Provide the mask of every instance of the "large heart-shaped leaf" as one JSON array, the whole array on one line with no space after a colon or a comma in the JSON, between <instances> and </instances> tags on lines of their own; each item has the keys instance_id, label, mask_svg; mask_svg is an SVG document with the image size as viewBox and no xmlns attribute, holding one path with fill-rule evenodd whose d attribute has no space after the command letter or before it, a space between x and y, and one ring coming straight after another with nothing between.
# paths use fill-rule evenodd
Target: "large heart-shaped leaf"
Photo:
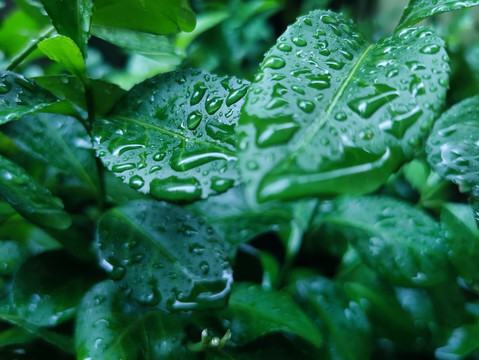
<instances>
[{"instance_id":1,"label":"large heart-shaped leaf","mask_svg":"<svg viewBox=\"0 0 479 360\"><path fill-rule=\"evenodd\" d=\"M97 238L101 265L126 293L129 297L146 306L168 311L175 310L185 310L222 305L227 300L232 282L232 272L227 259L227 249L218 239L213 229L202 220L182 208L152 200L139 200L109 211L100 220Z\"/></svg>"},{"instance_id":2,"label":"large heart-shaped leaf","mask_svg":"<svg viewBox=\"0 0 479 360\"><path fill-rule=\"evenodd\" d=\"M24 76L7 71L0 71L0 124L19 119L25 115L37 112L57 102L58 99L29 79L25 78Z\"/></svg>"},{"instance_id":3,"label":"large heart-shaped leaf","mask_svg":"<svg viewBox=\"0 0 479 360\"><path fill-rule=\"evenodd\" d=\"M206 197L211 194L224 192L239 180L236 165L236 144L234 130L249 82L227 77L219 77L195 70L188 70L169 73L146 80L129 91L111 112L107 119L100 119L95 122L93 133L97 154L108 169L112 171L132 187L144 193L150 193L154 198L170 201L191 201Z\"/></svg>"},{"instance_id":4,"label":"large heart-shaped leaf","mask_svg":"<svg viewBox=\"0 0 479 360\"><path fill-rule=\"evenodd\" d=\"M435 284L446 280L450 274L450 268L447 256L447 248L444 237L439 224L423 211L408 204L388 197L372 197L340 198L334 202L334 210L322 220L326 223L335 225L339 231L343 231L366 263L381 276L388 279L392 284L407 286L425 286Z\"/></svg>"},{"instance_id":5,"label":"large heart-shaped leaf","mask_svg":"<svg viewBox=\"0 0 479 360\"><path fill-rule=\"evenodd\" d=\"M267 52L256 77L248 92L237 129L240 137L240 168L247 185L248 199L254 203L275 199L291 199L328 194L365 193L377 189L401 163L416 152L443 103L448 83L448 63L442 40L429 30L422 28L410 28L397 32L375 44L369 44L350 21L341 15L325 11L315 11L298 19L279 39L276 45Z\"/></svg>"},{"instance_id":6,"label":"large heart-shaped leaf","mask_svg":"<svg viewBox=\"0 0 479 360\"><path fill-rule=\"evenodd\" d=\"M403 28L414 24L428 17L446 12L468 8L479 5L479 1L475 0L434 0L410 0L401 17L398 28Z\"/></svg>"},{"instance_id":7,"label":"large heart-shaped leaf","mask_svg":"<svg viewBox=\"0 0 479 360\"><path fill-rule=\"evenodd\" d=\"M430 166L441 176L457 184L461 192L470 193L475 196L479 196L479 147L477 141L479 138L479 95L465 100L455 105L445 112L435 124L431 135L428 140L426 150Z\"/></svg>"},{"instance_id":8,"label":"large heart-shaped leaf","mask_svg":"<svg viewBox=\"0 0 479 360\"><path fill-rule=\"evenodd\" d=\"M34 179L21 167L3 157L0 157L0 195L4 197L6 201L22 215L27 219L38 225L58 229L64 229L69 227L71 223L71 219L68 213L63 210L63 205L60 199L55 197L44 187Z\"/></svg>"},{"instance_id":9,"label":"large heart-shaped leaf","mask_svg":"<svg viewBox=\"0 0 479 360\"><path fill-rule=\"evenodd\" d=\"M54 0L41 0L47 13L50 17L54 26L59 34L66 36L72 39L80 49L83 54L86 55L86 49L89 36L90 25L93 8L93 0L69 0L65 2Z\"/></svg>"}]
</instances>

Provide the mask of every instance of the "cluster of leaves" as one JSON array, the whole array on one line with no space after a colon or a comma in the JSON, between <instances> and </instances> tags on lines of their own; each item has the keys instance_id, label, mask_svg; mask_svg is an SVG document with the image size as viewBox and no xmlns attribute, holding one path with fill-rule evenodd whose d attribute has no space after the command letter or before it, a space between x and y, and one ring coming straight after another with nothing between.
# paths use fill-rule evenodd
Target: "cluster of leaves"
<instances>
[{"instance_id":1,"label":"cluster of leaves","mask_svg":"<svg viewBox=\"0 0 479 360\"><path fill-rule=\"evenodd\" d=\"M371 39L346 15L325 9L342 2L306 1L298 8L272 0L214 2L178 0L19 0L3 4L9 9L1 28L0 117L0 358L5 359L31 359L41 355L53 359L315 359L479 359L479 176L479 92L475 81L479 73L478 45L461 43L460 39L473 30L469 24L477 1L409 0L396 28L375 41L385 30L361 23ZM274 44L275 30L296 11L307 11L284 30ZM450 16L445 25L435 15ZM116 54L113 63L106 58L109 52ZM430 26L416 26L422 20Z\"/></svg>"}]
</instances>

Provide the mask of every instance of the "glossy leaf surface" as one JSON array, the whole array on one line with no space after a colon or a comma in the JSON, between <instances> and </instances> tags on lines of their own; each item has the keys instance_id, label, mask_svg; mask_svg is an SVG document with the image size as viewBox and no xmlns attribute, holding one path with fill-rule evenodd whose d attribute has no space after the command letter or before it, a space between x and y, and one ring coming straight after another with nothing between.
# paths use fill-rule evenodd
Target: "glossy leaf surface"
<instances>
[{"instance_id":1,"label":"glossy leaf surface","mask_svg":"<svg viewBox=\"0 0 479 360\"><path fill-rule=\"evenodd\" d=\"M447 257L447 247L439 224L424 212L406 203L390 198L372 197L341 198L334 202L334 210L326 216L325 222L337 226L338 230L343 231L366 263L382 277L397 285L410 286L427 286L446 280L450 273L450 269Z\"/></svg>"},{"instance_id":2,"label":"glossy leaf surface","mask_svg":"<svg viewBox=\"0 0 479 360\"><path fill-rule=\"evenodd\" d=\"M96 121L93 132L97 154L108 169L112 171L126 183L141 192L150 194L157 199L173 202L189 202L203 198L211 194L223 192L239 181L236 166L236 143L234 130L249 82L233 78L219 77L195 70L186 70L160 75L145 81L132 89L119 102L110 113L107 119L100 119Z\"/></svg>"},{"instance_id":3,"label":"glossy leaf surface","mask_svg":"<svg viewBox=\"0 0 479 360\"><path fill-rule=\"evenodd\" d=\"M54 26L58 33L72 39L80 49L83 54L86 55L86 49L89 37L90 24L93 7L93 0L70 0L66 1L48 0L41 0L47 13L51 19Z\"/></svg>"},{"instance_id":4,"label":"glossy leaf surface","mask_svg":"<svg viewBox=\"0 0 479 360\"><path fill-rule=\"evenodd\" d=\"M76 338L77 359L101 360L106 359L143 360L167 359L186 359L185 352L182 343L185 336L181 319L157 311L141 313L127 302L125 297L111 281L106 281L96 285L85 296L78 312L76 327Z\"/></svg>"},{"instance_id":5,"label":"glossy leaf surface","mask_svg":"<svg viewBox=\"0 0 479 360\"><path fill-rule=\"evenodd\" d=\"M31 80L24 77L24 76L7 71L0 71L0 124L19 119L25 115L34 113L42 110L58 101L58 99Z\"/></svg>"},{"instance_id":6,"label":"glossy leaf surface","mask_svg":"<svg viewBox=\"0 0 479 360\"><path fill-rule=\"evenodd\" d=\"M320 195L369 192L378 188L401 163L416 152L443 103L448 83L448 59L441 39L425 28L412 28L397 32L375 44L368 44L352 23L341 15L323 11L315 11L298 19L279 39L276 45L267 52L247 96L239 122L238 131L240 138L240 168L248 188L248 201L259 202L275 199L292 199Z\"/></svg>"},{"instance_id":7,"label":"glossy leaf surface","mask_svg":"<svg viewBox=\"0 0 479 360\"><path fill-rule=\"evenodd\" d=\"M249 284L243 284L234 287L226 310L221 311L220 316L226 319L230 322L230 329L232 333L232 340L237 343L242 344L253 341L259 337L272 332L279 332L290 333L303 338L312 344L319 347L322 342L322 338L321 334L314 324L293 301L290 296L284 293L262 289L259 285Z\"/></svg>"},{"instance_id":8,"label":"glossy leaf surface","mask_svg":"<svg viewBox=\"0 0 479 360\"><path fill-rule=\"evenodd\" d=\"M471 355L479 350L479 345L476 340L479 336L479 326L476 324L467 324L458 328L454 329L445 345L436 349L435 354L436 359L441 360L451 360L468 358L468 355Z\"/></svg>"},{"instance_id":9,"label":"glossy leaf surface","mask_svg":"<svg viewBox=\"0 0 479 360\"><path fill-rule=\"evenodd\" d=\"M104 215L100 221L98 232L98 246L101 265L126 293L131 298L145 306L170 311L223 306L229 295L232 280L232 271L227 260L227 250L214 231L199 218L179 207L150 200L139 200L111 210Z\"/></svg>"},{"instance_id":10,"label":"glossy leaf surface","mask_svg":"<svg viewBox=\"0 0 479 360\"><path fill-rule=\"evenodd\" d=\"M430 166L440 175L458 185L461 192L470 193L475 196L479 196L479 148L477 142L479 134L479 95L465 100L453 106L445 112L438 120L434 126L432 133L428 140L426 150Z\"/></svg>"},{"instance_id":11,"label":"glossy leaf surface","mask_svg":"<svg viewBox=\"0 0 479 360\"><path fill-rule=\"evenodd\" d=\"M69 227L71 223L71 219L68 213L63 210L63 205L60 199L55 197L44 187L29 175L26 171L16 164L0 156L0 195L14 208L23 216L27 219L38 225L58 229L64 229Z\"/></svg>"},{"instance_id":12,"label":"glossy leaf surface","mask_svg":"<svg viewBox=\"0 0 479 360\"><path fill-rule=\"evenodd\" d=\"M120 0L95 0L95 10L93 20L93 24L116 28L121 28L157 34L165 34L174 33L180 31L193 31L196 22L194 13L188 1L189 0L167 0L163 1L149 0L140 1Z\"/></svg>"},{"instance_id":13,"label":"glossy leaf surface","mask_svg":"<svg viewBox=\"0 0 479 360\"><path fill-rule=\"evenodd\" d=\"M410 0L401 17L398 28L402 28L413 25L426 18L434 15L456 10L465 9L479 5L479 1L475 0L457 1L459 0Z\"/></svg>"}]
</instances>

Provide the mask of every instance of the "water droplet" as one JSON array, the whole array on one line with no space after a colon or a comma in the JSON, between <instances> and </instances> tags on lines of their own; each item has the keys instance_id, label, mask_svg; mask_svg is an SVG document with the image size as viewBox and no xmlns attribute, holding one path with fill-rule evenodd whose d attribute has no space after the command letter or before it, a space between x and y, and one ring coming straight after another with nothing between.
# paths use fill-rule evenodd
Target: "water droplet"
<instances>
[{"instance_id":1,"label":"water droplet","mask_svg":"<svg viewBox=\"0 0 479 360\"><path fill-rule=\"evenodd\" d=\"M139 189L143 186L145 182L143 178L142 177L138 175L135 175L130 178L129 183L130 187L134 188L135 189Z\"/></svg>"},{"instance_id":2,"label":"water droplet","mask_svg":"<svg viewBox=\"0 0 479 360\"><path fill-rule=\"evenodd\" d=\"M259 169L259 165L258 162L257 162L253 160L249 160L246 165L247 169L253 171Z\"/></svg>"},{"instance_id":3,"label":"water droplet","mask_svg":"<svg viewBox=\"0 0 479 360\"><path fill-rule=\"evenodd\" d=\"M153 292L140 295L137 300L139 303L148 306L154 306L158 304L161 300L161 296L158 291L153 291Z\"/></svg>"},{"instance_id":4,"label":"water droplet","mask_svg":"<svg viewBox=\"0 0 479 360\"><path fill-rule=\"evenodd\" d=\"M201 270L204 275L207 275L209 272L210 268L209 264L205 261L201 261L199 265Z\"/></svg>"},{"instance_id":5,"label":"water droplet","mask_svg":"<svg viewBox=\"0 0 479 360\"><path fill-rule=\"evenodd\" d=\"M120 280L124 277L125 273L126 272L124 267L118 266L114 266L109 273L110 278L113 280L119 281Z\"/></svg>"},{"instance_id":6,"label":"water droplet","mask_svg":"<svg viewBox=\"0 0 479 360\"><path fill-rule=\"evenodd\" d=\"M193 106L198 104L203 98L205 94L207 89L204 83L203 82L199 82L194 85L193 89L193 93L190 100L190 105Z\"/></svg>"},{"instance_id":7,"label":"water droplet","mask_svg":"<svg viewBox=\"0 0 479 360\"><path fill-rule=\"evenodd\" d=\"M324 62L332 69L335 70L340 70L344 67L345 63L341 61L338 61L334 59L329 59Z\"/></svg>"},{"instance_id":8,"label":"water droplet","mask_svg":"<svg viewBox=\"0 0 479 360\"><path fill-rule=\"evenodd\" d=\"M413 78L409 86L409 90L414 97L416 97L418 95L422 95L426 94L426 92L424 84L421 79L416 75L414 73Z\"/></svg>"},{"instance_id":9,"label":"water droplet","mask_svg":"<svg viewBox=\"0 0 479 360\"><path fill-rule=\"evenodd\" d=\"M178 149L174 151L174 152L170 160L170 164L172 168L176 171L186 171L207 163L218 160L235 161L237 157L223 153L215 149L202 149L194 151L186 151L183 149Z\"/></svg>"},{"instance_id":10,"label":"water droplet","mask_svg":"<svg viewBox=\"0 0 479 360\"><path fill-rule=\"evenodd\" d=\"M258 147L266 147L274 145L286 143L300 128L299 124L293 120L287 119L279 120L281 119L275 119L275 121L265 121L256 124L256 143Z\"/></svg>"},{"instance_id":11,"label":"water droplet","mask_svg":"<svg viewBox=\"0 0 479 360\"><path fill-rule=\"evenodd\" d=\"M398 74L399 76L399 70L397 69L392 69L394 70L390 70L387 74L386 76L389 78L392 78L397 76Z\"/></svg>"},{"instance_id":12,"label":"water droplet","mask_svg":"<svg viewBox=\"0 0 479 360\"><path fill-rule=\"evenodd\" d=\"M231 91L228 95L226 99L226 105L229 106L230 106L242 99L246 94L248 89L248 86L244 86L244 87L237 89Z\"/></svg>"},{"instance_id":13,"label":"water droplet","mask_svg":"<svg viewBox=\"0 0 479 360\"><path fill-rule=\"evenodd\" d=\"M205 108L208 113L208 114L212 115L216 113L222 105L223 103L223 99L220 97L212 96L208 96L207 100L206 98L206 103Z\"/></svg>"},{"instance_id":14,"label":"water droplet","mask_svg":"<svg viewBox=\"0 0 479 360\"><path fill-rule=\"evenodd\" d=\"M312 22L310 18L304 18L303 21L306 25L311 26L312 26Z\"/></svg>"},{"instance_id":15,"label":"water droplet","mask_svg":"<svg viewBox=\"0 0 479 360\"><path fill-rule=\"evenodd\" d=\"M298 101L297 99L297 106L304 112L309 114L310 113L314 111L315 105L314 103L308 100L303 100L299 99Z\"/></svg>"},{"instance_id":16,"label":"water droplet","mask_svg":"<svg viewBox=\"0 0 479 360\"><path fill-rule=\"evenodd\" d=\"M338 121L344 121L348 118L347 117L346 113L342 112L338 112L338 114L337 112L334 118Z\"/></svg>"},{"instance_id":17,"label":"water droplet","mask_svg":"<svg viewBox=\"0 0 479 360\"><path fill-rule=\"evenodd\" d=\"M433 44L431 45L427 45L420 49L420 52L424 54L435 54L439 52L441 48L437 45Z\"/></svg>"},{"instance_id":18,"label":"water droplet","mask_svg":"<svg viewBox=\"0 0 479 360\"><path fill-rule=\"evenodd\" d=\"M189 247L189 252L195 255L200 255L204 254L205 250L205 247L200 244L196 243L195 244L191 244Z\"/></svg>"},{"instance_id":19,"label":"water droplet","mask_svg":"<svg viewBox=\"0 0 479 360\"><path fill-rule=\"evenodd\" d=\"M174 176L162 179L153 179L150 184L150 194L157 199L175 202L184 201L189 202L201 199L202 191L199 181L195 178L188 178L184 179Z\"/></svg>"},{"instance_id":20,"label":"water droplet","mask_svg":"<svg viewBox=\"0 0 479 360\"><path fill-rule=\"evenodd\" d=\"M393 88L387 85L383 84L374 84L374 94L362 97L348 102L348 106L355 112L359 115L364 118L369 118L378 110L384 105L388 103L399 96L399 93Z\"/></svg>"},{"instance_id":21,"label":"water droplet","mask_svg":"<svg viewBox=\"0 0 479 360\"><path fill-rule=\"evenodd\" d=\"M277 56L270 56L264 60L263 67L263 68L280 69L282 68L286 65L285 60Z\"/></svg>"},{"instance_id":22,"label":"water droplet","mask_svg":"<svg viewBox=\"0 0 479 360\"><path fill-rule=\"evenodd\" d=\"M7 82L1 82L0 85L0 94L4 94L8 92L11 88L11 84Z\"/></svg>"},{"instance_id":23,"label":"water droplet","mask_svg":"<svg viewBox=\"0 0 479 360\"><path fill-rule=\"evenodd\" d=\"M336 24L339 22L336 19L329 15L322 15L320 19L324 24Z\"/></svg>"},{"instance_id":24,"label":"water droplet","mask_svg":"<svg viewBox=\"0 0 479 360\"><path fill-rule=\"evenodd\" d=\"M339 51L343 56L344 58L348 60L352 60L354 57L354 55L350 52L349 51L344 49L340 49Z\"/></svg>"},{"instance_id":25,"label":"water droplet","mask_svg":"<svg viewBox=\"0 0 479 360\"><path fill-rule=\"evenodd\" d=\"M113 165L111 170L114 172L119 173L129 170L135 169L136 168L136 164L134 163L125 163L123 164L119 164Z\"/></svg>"},{"instance_id":26,"label":"water droplet","mask_svg":"<svg viewBox=\"0 0 479 360\"><path fill-rule=\"evenodd\" d=\"M403 138L404 135L407 129L415 123L419 118L423 112L419 106L417 106L406 113L395 116L392 120L388 120L383 122L379 124L379 128L383 131L389 133L399 139Z\"/></svg>"},{"instance_id":27,"label":"water droplet","mask_svg":"<svg viewBox=\"0 0 479 360\"><path fill-rule=\"evenodd\" d=\"M329 88L330 86L331 75L329 74L310 74L312 75L307 75L306 78L311 81L308 84L308 86L317 90L321 90Z\"/></svg>"},{"instance_id":28,"label":"water droplet","mask_svg":"<svg viewBox=\"0 0 479 360\"><path fill-rule=\"evenodd\" d=\"M282 51L285 52L289 52L293 49L292 48L289 44L283 43L279 43L281 44L278 44L277 48Z\"/></svg>"},{"instance_id":29,"label":"water droplet","mask_svg":"<svg viewBox=\"0 0 479 360\"><path fill-rule=\"evenodd\" d=\"M234 184L234 180L225 178L213 177L212 179L211 188L218 193L220 193L224 192L230 188Z\"/></svg>"},{"instance_id":30,"label":"water droplet","mask_svg":"<svg viewBox=\"0 0 479 360\"><path fill-rule=\"evenodd\" d=\"M299 37L292 37L291 40L296 46L303 47L307 45L307 42L303 39Z\"/></svg>"},{"instance_id":31,"label":"water droplet","mask_svg":"<svg viewBox=\"0 0 479 360\"><path fill-rule=\"evenodd\" d=\"M187 126L189 130L193 130L197 128L200 123L202 119L202 117L201 113L197 110L189 114L187 118Z\"/></svg>"}]
</instances>

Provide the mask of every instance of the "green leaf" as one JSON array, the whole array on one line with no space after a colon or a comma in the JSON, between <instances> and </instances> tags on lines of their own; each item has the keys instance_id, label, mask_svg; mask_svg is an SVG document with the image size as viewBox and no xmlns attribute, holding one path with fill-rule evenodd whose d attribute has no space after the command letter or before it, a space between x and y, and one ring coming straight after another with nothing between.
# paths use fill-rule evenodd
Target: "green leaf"
<instances>
[{"instance_id":1,"label":"green leaf","mask_svg":"<svg viewBox=\"0 0 479 360\"><path fill-rule=\"evenodd\" d=\"M220 311L220 317L228 320L232 335L232 340L239 344L244 344L255 340L259 337L269 333L276 332L290 333L303 338L319 348L322 342L322 338L321 334L314 324L293 301L289 295L275 291L264 290L258 285L241 283L241 284L233 286L232 292L227 309Z\"/></svg>"},{"instance_id":2,"label":"green leaf","mask_svg":"<svg viewBox=\"0 0 479 360\"><path fill-rule=\"evenodd\" d=\"M21 10L16 9L10 13L4 18L2 20L2 24L0 28L0 48L4 54L11 57L15 55L19 52L29 43L31 39L38 37L41 31L41 27L31 17Z\"/></svg>"},{"instance_id":3,"label":"green leaf","mask_svg":"<svg viewBox=\"0 0 479 360\"><path fill-rule=\"evenodd\" d=\"M476 324L467 324L453 330L447 342L444 346L437 348L435 352L435 358L439 360L457 360L466 358L474 352L476 353L479 349L479 345L477 341L479 337L479 326Z\"/></svg>"},{"instance_id":4,"label":"green leaf","mask_svg":"<svg viewBox=\"0 0 479 360\"><path fill-rule=\"evenodd\" d=\"M426 286L435 284L446 280L450 273L450 269L447 257L447 248L444 237L439 224L423 211L408 204L388 197L341 198L334 202L334 209L326 217L325 222L337 226L339 230L344 232L351 243L359 253L365 263L378 273L382 277L388 279L392 284L407 286Z\"/></svg>"},{"instance_id":5,"label":"green leaf","mask_svg":"<svg viewBox=\"0 0 479 360\"><path fill-rule=\"evenodd\" d=\"M76 346L78 359L104 360L109 359L139 360L172 359L187 359L185 349L182 343L185 337L183 322L181 318L156 311L152 312L140 313L127 302L124 296L111 281L104 281L91 289L85 296L78 312L75 334Z\"/></svg>"},{"instance_id":6,"label":"green leaf","mask_svg":"<svg viewBox=\"0 0 479 360\"><path fill-rule=\"evenodd\" d=\"M6 71L0 71L0 124L19 119L25 115L34 113L42 110L53 104L57 103L58 99L48 92L40 87L37 83L21 75Z\"/></svg>"},{"instance_id":7,"label":"green leaf","mask_svg":"<svg viewBox=\"0 0 479 360\"><path fill-rule=\"evenodd\" d=\"M47 13L50 17L54 26L58 33L72 39L79 48L84 56L86 55L86 50L89 37L90 24L93 10L93 0L69 0L65 2L54 0L41 0Z\"/></svg>"},{"instance_id":8,"label":"green leaf","mask_svg":"<svg viewBox=\"0 0 479 360\"><path fill-rule=\"evenodd\" d=\"M62 252L48 252L28 259L16 273L12 287L13 302L16 314L29 323L36 326L55 326L73 318L83 294L91 285L92 281L88 276L88 271L78 272L81 264L68 257Z\"/></svg>"},{"instance_id":9,"label":"green leaf","mask_svg":"<svg viewBox=\"0 0 479 360\"><path fill-rule=\"evenodd\" d=\"M97 237L101 265L129 296L144 306L168 311L215 307L224 305L229 295L232 280L232 271L226 259L227 253L225 247L218 239L212 228L189 212L179 207L150 200L139 200L109 211L100 219Z\"/></svg>"},{"instance_id":10,"label":"green leaf","mask_svg":"<svg viewBox=\"0 0 479 360\"><path fill-rule=\"evenodd\" d=\"M82 109L87 110L87 106L85 98L84 87L81 81L77 77L64 75L53 75L49 76L35 77L34 79L43 87L51 92L60 99L66 99L76 105L81 107ZM92 92L94 109L96 115L104 116L126 92L118 86L101 79L89 79L89 85Z\"/></svg>"},{"instance_id":11,"label":"green leaf","mask_svg":"<svg viewBox=\"0 0 479 360\"><path fill-rule=\"evenodd\" d=\"M74 41L68 37L60 35L58 35L42 41L38 44L38 48L49 58L59 63L69 71L83 81L86 81L86 74L85 63L80 49Z\"/></svg>"},{"instance_id":12,"label":"green leaf","mask_svg":"<svg viewBox=\"0 0 479 360\"><path fill-rule=\"evenodd\" d=\"M441 221L446 231L446 235L447 245L449 249L448 254L450 260L459 275L467 281L479 284L479 234L473 212L470 206L463 204L448 203L442 208L441 215Z\"/></svg>"},{"instance_id":13,"label":"green leaf","mask_svg":"<svg viewBox=\"0 0 479 360\"><path fill-rule=\"evenodd\" d=\"M81 183L84 189L95 195L99 186L99 180L93 152L91 148L91 140L83 126L76 119L60 115L52 115L40 114L35 116L29 116L10 124L4 129L4 133L9 136L18 147L31 157L56 168L63 174L76 177ZM44 145L48 142L48 146Z\"/></svg>"},{"instance_id":14,"label":"green leaf","mask_svg":"<svg viewBox=\"0 0 479 360\"><path fill-rule=\"evenodd\" d=\"M93 24L114 28L120 28L156 34L165 34L174 33L180 31L193 31L196 22L195 15L190 6L188 0L166 0L162 1L152 0L137 1L125 0L95 0L95 10L93 18Z\"/></svg>"},{"instance_id":15,"label":"green leaf","mask_svg":"<svg viewBox=\"0 0 479 360\"><path fill-rule=\"evenodd\" d=\"M173 202L191 202L213 194L223 192L238 182L238 173L236 167L236 144L234 130L249 82L227 77L218 77L196 70L182 70L154 77L132 88L110 113L108 119L98 119L94 124L93 135L95 148L104 165L132 187L144 193L148 193L158 199Z\"/></svg>"},{"instance_id":16,"label":"green leaf","mask_svg":"<svg viewBox=\"0 0 479 360\"><path fill-rule=\"evenodd\" d=\"M296 281L293 287L294 293L294 297L301 305L307 309L314 322L318 324L324 337L324 350L330 354L324 357L333 360L355 360L370 359L371 343L370 325L365 315L357 303L347 299L341 286L337 283L326 278L318 277L314 277Z\"/></svg>"},{"instance_id":17,"label":"green leaf","mask_svg":"<svg viewBox=\"0 0 479 360\"><path fill-rule=\"evenodd\" d=\"M440 175L444 178L453 182L458 185L461 192L470 193L474 196L479 196L479 150L477 144L477 139L479 135L479 95L465 100L453 106L443 114L436 123L428 140L426 150L428 157L427 159L431 167Z\"/></svg>"},{"instance_id":18,"label":"green leaf","mask_svg":"<svg viewBox=\"0 0 479 360\"><path fill-rule=\"evenodd\" d=\"M316 11L298 19L279 39L276 45L267 52L246 98L237 129L240 139L240 169L247 185L247 199L252 202L262 202L274 199L294 199L310 196L370 192L381 186L403 161L415 154L442 106L448 84L448 60L442 40L426 28L412 28L397 32L375 44L368 44L350 21L341 15L325 11Z\"/></svg>"},{"instance_id":19,"label":"green leaf","mask_svg":"<svg viewBox=\"0 0 479 360\"><path fill-rule=\"evenodd\" d=\"M35 338L35 335L20 327L13 327L0 332L0 347L3 347L15 344L21 344L29 341Z\"/></svg>"},{"instance_id":20,"label":"green leaf","mask_svg":"<svg viewBox=\"0 0 479 360\"><path fill-rule=\"evenodd\" d=\"M441 0L410 0L404 11L397 27L399 29L416 24L418 22L428 17L435 15L456 10L470 8L479 5L479 1L475 1Z\"/></svg>"},{"instance_id":21,"label":"green leaf","mask_svg":"<svg viewBox=\"0 0 479 360\"><path fill-rule=\"evenodd\" d=\"M26 253L25 249L19 243L15 241L5 240L0 240L0 275L10 274L16 271L23 261L24 261Z\"/></svg>"},{"instance_id":22,"label":"green leaf","mask_svg":"<svg viewBox=\"0 0 479 360\"><path fill-rule=\"evenodd\" d=\"M0 156L0 195L14 208L23 216L27 219L38 225L58 229L64 229L69 227L71 223L70 215L63 210L63 205L60 199L52 196L50 192L29 175L27 172L16 164Z\"/></svg>"}]
</instances>

